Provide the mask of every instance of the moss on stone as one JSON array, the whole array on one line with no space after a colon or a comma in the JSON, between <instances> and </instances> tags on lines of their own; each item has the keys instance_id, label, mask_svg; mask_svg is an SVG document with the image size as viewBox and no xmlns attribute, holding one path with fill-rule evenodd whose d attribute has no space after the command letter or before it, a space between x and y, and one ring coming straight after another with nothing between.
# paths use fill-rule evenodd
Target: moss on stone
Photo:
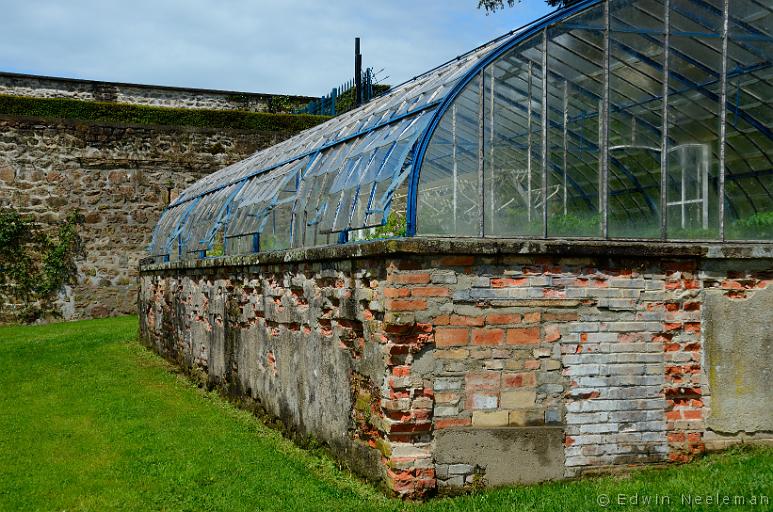
<instances>
[{"instance_id":1,"label":"moss on stone","mask_svg":"<svg viewBox=\"0 0 773 512\"><path fill-rule=\"evenodd\" d=\"M327 120L328 116L322 116L303 114L283 114L250 112L235 110L222 110L190 109L144 106L103 102L94 102L63 98L34 98L4 95L0 95L0 115L62 119L121 124L186 126L206 128L222 128L278 132L284 131L295 132L307 129Z\"/></svg>"}]
</instances>

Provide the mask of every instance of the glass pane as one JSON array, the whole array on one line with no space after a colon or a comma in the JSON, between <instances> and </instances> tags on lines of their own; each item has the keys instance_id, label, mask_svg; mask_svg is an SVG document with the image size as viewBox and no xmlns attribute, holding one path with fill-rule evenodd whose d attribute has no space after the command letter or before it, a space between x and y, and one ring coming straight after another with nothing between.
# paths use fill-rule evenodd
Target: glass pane
<instances>
[{"instance_id":1,"label":"glass pane","mask_svg":"<svg viewBox=\"0 0 773 512\"><path fill-rule=\"evenodd\" d=\"M486 132L484 144L485 210L485 235L493 236L543 235L542 150L542 36L540 35L521 45L493 63L486 70L486 89L485 114Z\"/></svg>"},{"instance_id":2,"label":"glass pane","mask_svg":"<svg viewBox=\"0 0 773 512\"><path fill-rule=\"evenodd\" d=\"M568 26L581 26L586 28L567 30L563 24L549 31L548 60L548 104L550 108L549 142L548 235L566 237L600 237L599 192L599 124L598 108L602 95L603 71L603 8L599 6L567 21Z\"/></svg>"},{"instance_id":3,"label":"glass pane","mask_svg":"<svg viewBox=\"0 0 773 512\"><path fill-rule=\"evenodd\" d=\"M608 182L609 198L608 224L610 237L631 238L657 238L661 237L660 218L662 107L664 49L664 6L658 0L644 3L627 4L628 8L610 10L610 72L609 91L610 95L609 126Z\"/></svg>"},{"instance_id":4,"label":"glass pane","mask_svg":"<svg viewBox=\"0 0 773 512\"><path fill-rule=\"evenodd\" d=\"M725 216L726 238L732 240L773 240L773 137L770 130L773 125L773 107L770 102L773 95L773 70L769 60L773 52L771 33L773 17L769 3L746 0L733 0L730 4L730 39L728 47L728 72L726 172L725 193Z\"/></svg>"},{"instance_id":5,"label":"glass pane","mask_svg":"<svg viewBox=\"0 0 773 512\"><path fill-rule=\"evenodd\" d=\"M480 102L481 74L469 83L444 115L433 135L423 161L417 200L417 232L424 235L478 236L480 232L480 220L481 216L478 159L479 141L481 134L480 121Z\"/></svg>"},{"instance_id":6,"label":"glass pane","mask_svg":"<svg viewBox=\"0 0 773 512\"><path fill-rule=\"evenodd\" d=\"M718 204L720 131L719 112L720 71L722 67L721 54L721 40L717 38L702 38L684 34L694 29L694 22L676 14L671 21L671 41L668 113L669 139L667 166L667 234L670 239L717 239L719 234ZM691 12L698 14L700 19L711 19L710 13L704 13L694 6Z\"/></svg>"}]
</instances>

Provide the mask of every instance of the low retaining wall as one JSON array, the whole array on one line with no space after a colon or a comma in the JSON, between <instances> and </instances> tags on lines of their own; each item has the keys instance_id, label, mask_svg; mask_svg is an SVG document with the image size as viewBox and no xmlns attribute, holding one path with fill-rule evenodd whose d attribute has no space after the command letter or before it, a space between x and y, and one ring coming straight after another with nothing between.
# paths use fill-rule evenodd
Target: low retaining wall
<instances>
[{"instance_id":1,"label":"low retaining wall","mask_svg":"<svg viewBox=\"0 0 773 512\"><path fill-rule=\"evenodd\" d=\"M69 98L87 101L112 102L129 104L178 108L222 110L243 110L255 112L287 112L304 105L317 98L308 97L205 89L111 82L0 72L0 94L19 96L45 98Z\"/></svg>"},{"instance_id":2,"label":"low retaining wall","mask_svg":"<svg viewBox=\"0 0 773 512\"><path fill-rule=\"evenodd\" d=\"M357 472L383 482L399 495L419 496L439 488L556 479L623 465L684 461L710 447L773 433L773 414L769 408L770 354L773 325L773 247L764 244L740 246L615 243L405 239L141 267L140 316L142 341L187 369L205 372L210 384L252 401L262 410L281 419L288 429L324 442Z\"/></svg>"}]
</instances>

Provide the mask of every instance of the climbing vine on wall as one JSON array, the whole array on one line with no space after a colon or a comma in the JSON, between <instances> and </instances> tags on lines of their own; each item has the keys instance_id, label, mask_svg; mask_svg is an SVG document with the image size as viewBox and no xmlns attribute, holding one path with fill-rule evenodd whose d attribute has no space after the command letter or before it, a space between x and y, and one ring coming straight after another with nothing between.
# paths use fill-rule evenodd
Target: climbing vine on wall
<instances>
[{"instance_id":1,"label":"climbing vine on wall","mask_svg":"<svg viewBox=\"0 0 773 512\"><path fill-rule=\"evenodd\" d=\"M70 212L54 232L44 232L38 224L13 210L0 211L0 319L28 323L44 317L58 315L53 303L63 286L74 281L76 273L75 260L81 250L81 241L77 230L83 219L77 211Z\"/></svg>"}]
</instances>

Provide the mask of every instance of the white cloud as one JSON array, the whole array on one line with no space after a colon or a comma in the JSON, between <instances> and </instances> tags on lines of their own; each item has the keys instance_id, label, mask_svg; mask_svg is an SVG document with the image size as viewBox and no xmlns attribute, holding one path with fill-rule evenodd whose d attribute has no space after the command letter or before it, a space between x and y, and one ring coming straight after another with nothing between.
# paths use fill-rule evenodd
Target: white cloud
<instances>
[{"instance_id":1,"label":"white cloud","mask_svg":"<svg viewBox=\"0 0 773 512\"><path fill-rule=\"evenodd\" d=\"M353 37L361 36L365 65L384 70L393 85L412 77L544 13L548 9L541 0L529 0L489 17L476 9L477 0L395 0L382 2L301 0L265 1L227 0L0 0L0 70L118 81L278 93L320 95L352 76Z\"/></svg>"}]
</instances>

